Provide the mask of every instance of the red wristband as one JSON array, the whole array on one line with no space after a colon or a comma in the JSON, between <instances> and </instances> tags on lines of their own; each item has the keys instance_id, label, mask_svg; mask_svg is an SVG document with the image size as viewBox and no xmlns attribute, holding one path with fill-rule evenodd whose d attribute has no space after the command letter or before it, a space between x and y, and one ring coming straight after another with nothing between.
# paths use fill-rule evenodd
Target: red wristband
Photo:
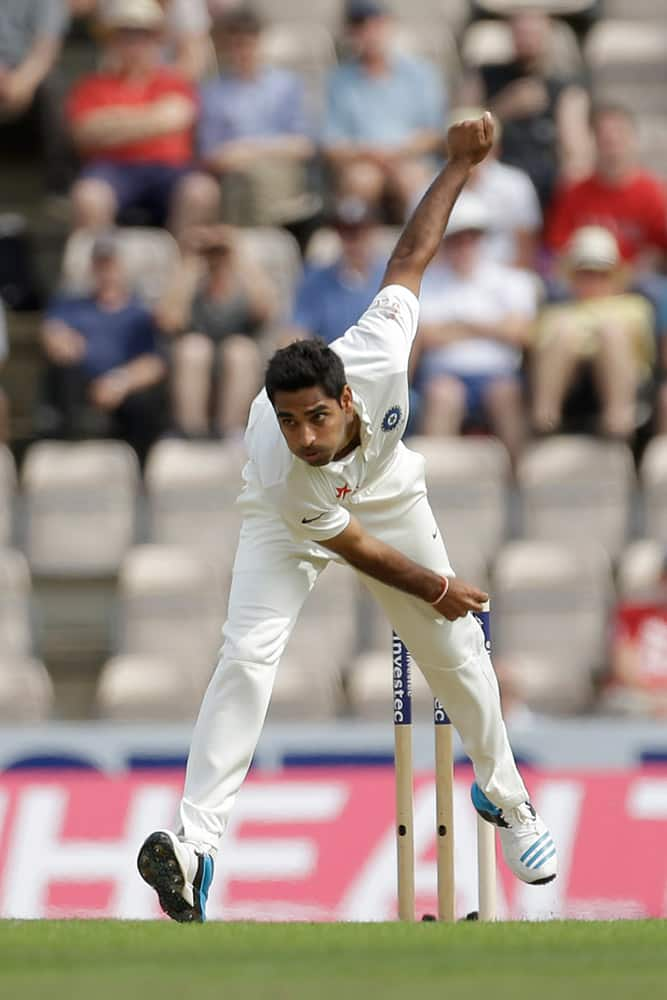
<instances>
[{"instance_id":1,"label":"red wristband","mask_svg":"<svg viewBox=\"0 0 667 1000\"><path fill-rule=\"evenodd\" d=\"M435 600L431 602L431 606L436 606L446 595L448 591L449 587L449 578L445 576L442 577L443 583L443 590Z\"/></svg>"}]
</instances>

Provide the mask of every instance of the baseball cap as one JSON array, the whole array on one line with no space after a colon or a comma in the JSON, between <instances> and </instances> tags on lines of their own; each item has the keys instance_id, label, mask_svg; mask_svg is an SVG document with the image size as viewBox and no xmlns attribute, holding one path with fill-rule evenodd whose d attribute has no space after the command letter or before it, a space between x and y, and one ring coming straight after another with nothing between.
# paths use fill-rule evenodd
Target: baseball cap
<instances>
[{"instance_id":1,"label":"baseball cap","mask_svg":"<svg viewBox=\"0 0 667 1000\"><path fill-rule=\"evenodd\" d=\"M471 192L463 192L459 197L452 210L445 234L445 238L466 231L485 231L489 225L488 213L486 207L481 199Z\"/></svg>"},{"instance_id":2,"label":"baseball cap","mask_svg":"<svg viewBox=\"0 0 667 1000\"><path fill-rule=\"evenodd\" d=\"M361 198L354 196L348 196L338 199L335 203L332 215L332 222L334 226L349 228L366 226L371 225L377 221L376 213L371 205Z\"/></svg>"},{"instance_id":3,"label":"baseball cap","mask_svg":"<svg viewBox=\"0 0 667 1000\"><path fill-rule=\"evenodd\" d=\"M614 269L619 264L619 251L616 239L612 232L602 226L584 226L575 231L568 244L566 254L566 261L569 267L574 270L580 269L606 271Z\"/></svg>"},{"instance_id":4,"label":"baseball cap","mask_svg":"<svg viewBox=\"0 0 667 1000\"><path fill-rule=\"evenodd\" d=\"M100 19L105 29L131 28L148 30L159 29L164 25L164 13L157 0L107 0L102 9Z\"/></svg>"},{"instance_id":5,"label":"baseball cap","mask_svg":"<svg viewBox=\"0 0 667 1000\"><path fill-rule=\"evenodd\" d=\"M388 12L384 4L370 0L351 0L346 7L345 20L349 23L357 23L375 17L385 16Z\"/></svg>"}]
</instances>

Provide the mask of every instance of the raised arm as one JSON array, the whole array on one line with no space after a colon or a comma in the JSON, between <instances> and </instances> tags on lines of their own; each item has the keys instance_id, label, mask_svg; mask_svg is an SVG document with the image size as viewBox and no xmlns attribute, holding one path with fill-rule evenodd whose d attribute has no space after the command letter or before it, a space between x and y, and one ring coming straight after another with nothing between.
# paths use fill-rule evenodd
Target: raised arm
<instances>
[{"instance_id":1,"label":"raised arm","mask_svg":"<svg viewBox=\"0 0 667 1000\"><path fill-rule=\"evenodd\" d=\"M481 119L460 122L450 127L447 138L448 161L422 198L403 231L390 258L382 285L401 284L409 289L418 296L423 273L439 247L453 206L470 173L472 167L483 159L491 148L493 140L493 120L488 111Z\"/></svg>"}]
</instances>

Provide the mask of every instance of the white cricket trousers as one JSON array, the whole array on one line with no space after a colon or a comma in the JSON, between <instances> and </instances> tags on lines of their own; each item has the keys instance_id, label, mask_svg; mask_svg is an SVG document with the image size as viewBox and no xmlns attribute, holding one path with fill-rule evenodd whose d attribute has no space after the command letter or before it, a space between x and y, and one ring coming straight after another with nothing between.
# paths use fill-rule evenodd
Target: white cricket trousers
<instances>
[{"instance_id":1,"label":"white cricket trousers","mask_svg":"<svg viewBox=\"0 0 667 1000\"><path fill-rule=\"evenodd\" d=\"M249 515L243 523L235 564L221 656L202 703L192 740L181 807L181 835L188 841L216 850L240 787L246 775L264 723L279 662L306 597L329 560L308 556L274 517ZM485 648L482 629L471 615L452 623L438 616L428 604L362 575L363 581L378 601L425 676L435 696L442 702L472 761L477 782L492 802L507 809L527 800L527 792L515 764L502 717L497 680ZM395 503L357 504L352 510L367 530L416 561L440 573L452 574L446 550L424 492ZM387 685L391 684L389 634L387 644ZM317 654L314 649L311 670L317 670Z\"/></svg>"}]
</instances>

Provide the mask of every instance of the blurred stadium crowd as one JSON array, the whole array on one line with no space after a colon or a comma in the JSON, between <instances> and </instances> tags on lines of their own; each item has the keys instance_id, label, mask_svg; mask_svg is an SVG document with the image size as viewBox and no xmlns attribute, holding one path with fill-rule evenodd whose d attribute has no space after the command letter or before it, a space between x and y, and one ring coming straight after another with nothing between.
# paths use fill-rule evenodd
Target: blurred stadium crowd
<instances>
[{"instance_id":1,"label":"blurred stadium crowd","mask_svg":"<svg viewBox=\"0 0 667 1000\"><path fill-rule=\"evenodd\" d=\"M410 434L428 459L432 497L456 569L494 593L497 662L508 713L667 713L667 698L667 4L657 1L617 0L256 0L5 0L0 10L0 348L2 363L0 493L0 715L11 720L52 717L191 718L214 661L239 521L233 502L239 488L244 423L270 351L297 335L336 339L372 301L399 227L446 157L446 125L488 106L497 120L497 143L458 201L440 253L425 278L413 364ZM385 713L390 698L388 631L346 571L332 566L312 596L279 675L271 713L308 718Z\"/></svg>"}]
</instances>

